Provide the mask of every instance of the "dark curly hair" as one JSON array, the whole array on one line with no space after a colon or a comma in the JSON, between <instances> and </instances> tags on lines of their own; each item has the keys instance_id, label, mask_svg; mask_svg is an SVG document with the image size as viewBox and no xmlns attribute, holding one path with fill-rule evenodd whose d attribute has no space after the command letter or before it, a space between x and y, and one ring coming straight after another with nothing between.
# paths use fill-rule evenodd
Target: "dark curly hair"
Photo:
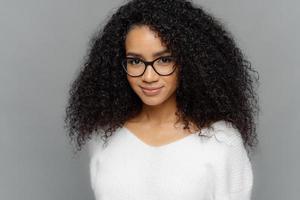
<instances>
[{"instance_id":1,"label":"dark curly hair","mask_svg":"<svg viewBox=\"0 0 300 200\"><path fill-rule=\"evenodd\" d=\"M132 0L121 6L109 19L105 25L91 40L91 45L80 72L78 76L71 86L69 93L70 97L66 108L65 127L71 140L76 144L77 150L81 150L82 146L90 139L94 131L103 130L103 138L107 139L117 128L122 126L126 121L140 112L142 107L142 102L131 88L126 78L126 74L121 66L121 61L125 56L124 41L128 32L133 26L146 25L158 34L162 41L172 53L180 67L179 78L179 85L176 92L177 114L184 123L185 128L189 128L189 122L195 123L199 129L206 127L219 120L224 120L233 124L241 133L245 146L254 147L257 141L255 117L259 110L255 87L258 80L258 74L252 67L234 41L232 35L224 28L222 24L200 7L186 0Z\"/></svg>"}]
</instances>

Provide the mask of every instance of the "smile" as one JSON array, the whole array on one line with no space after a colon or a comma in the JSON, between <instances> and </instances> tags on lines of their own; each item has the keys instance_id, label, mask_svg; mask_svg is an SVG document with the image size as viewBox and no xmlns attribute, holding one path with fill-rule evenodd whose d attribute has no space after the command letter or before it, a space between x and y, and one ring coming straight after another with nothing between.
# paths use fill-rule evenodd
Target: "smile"
<instances>
[{"instance_id":1,"label":"smile","mask_svg":"<svg viewBox=\"0 0 300 200\"><path fill-rule=\"evenodd\" d=\"M152 89L148 88L145 88L141 87L144 94L148 96L153 96L159 94L162 88L163 87L157 88L152 88L154 89L150 88Z\"/></svg>"}]
</instances>

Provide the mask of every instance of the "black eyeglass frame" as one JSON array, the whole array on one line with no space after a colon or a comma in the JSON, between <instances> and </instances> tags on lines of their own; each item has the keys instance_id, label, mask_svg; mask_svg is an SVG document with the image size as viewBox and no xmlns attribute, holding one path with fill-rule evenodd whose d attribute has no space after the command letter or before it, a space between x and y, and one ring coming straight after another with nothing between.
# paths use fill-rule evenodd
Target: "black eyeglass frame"
<instances>
[{"instance_id":1,"label":"black eyeglass frame","mask_svg":"<svg viewBox=\"0 0 300 200\"><path fill-rule=\"evenodd\" d=\"M145 61L139 58L129 57L127 57L123 60L122 60L121 64L123 68L128 75L132 77L138 77L143 76L143 75L145 72L148 66L150 65L158 75L163 76L168 76L172 74L176 70L177 66L176 60L175 63L172 67L174 67L173 71L168 74L164 75L159 73L158 72L153 65L155 61L156 61L162 58L171 58L175 60L173 56L162 56L157 58L152 61ZM144 71L140 74L142 75L134 76L132 75L127 72L126 66L125 61L126 63L126 59L137 59L142 62L145 66Z\"/></svg>"}]
</instances>

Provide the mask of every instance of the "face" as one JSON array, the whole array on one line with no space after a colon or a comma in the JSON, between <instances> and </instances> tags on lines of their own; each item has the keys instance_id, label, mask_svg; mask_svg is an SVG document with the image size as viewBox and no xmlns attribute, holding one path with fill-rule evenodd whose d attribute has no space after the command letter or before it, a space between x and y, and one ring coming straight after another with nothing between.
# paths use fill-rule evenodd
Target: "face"
<instances>
[{"instance_id":1,"label":"face","mask_svg":"<svg viewBox=\"0 0 300 200\"><path fill-rule=\"evenodd\" d=\"M169 102L174 102L176 98L176 94L178 71L179 71L177 66L175 70L171 75L165 76L161 76L155 72L153 68L149 65L148 65L143 75L138 77L132 77L127 74L127 79L131 87L134 91L140 98L144 104L152 106L158 105ZM146 26L134 26L128 33L125 41L126 57L142 59L141 60L145 61L153 61L153 60L163 56L170 56L171 53L162 42L156 33L151 30ZM153 90L146 90L150 88L151 89L156 88L160 88Z\"/></svg>"}]
</instances>

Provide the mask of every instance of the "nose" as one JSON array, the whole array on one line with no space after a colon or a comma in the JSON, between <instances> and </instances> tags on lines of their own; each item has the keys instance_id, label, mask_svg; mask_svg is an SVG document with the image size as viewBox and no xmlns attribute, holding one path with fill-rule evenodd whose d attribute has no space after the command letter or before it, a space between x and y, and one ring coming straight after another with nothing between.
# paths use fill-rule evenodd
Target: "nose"
<instances>
[{"instance_id":1,"label":"nose","mask_svg":"<svg viewBox=\"0 0 300 200\"><path fill-rule=\"evenodd\" d=\"M151 65L147 65L146 68L146 69L142 77L142 81L143 80L147 82L150 82L158 80L159 76L155 71Z\"/></svg>"}]
</instances>

